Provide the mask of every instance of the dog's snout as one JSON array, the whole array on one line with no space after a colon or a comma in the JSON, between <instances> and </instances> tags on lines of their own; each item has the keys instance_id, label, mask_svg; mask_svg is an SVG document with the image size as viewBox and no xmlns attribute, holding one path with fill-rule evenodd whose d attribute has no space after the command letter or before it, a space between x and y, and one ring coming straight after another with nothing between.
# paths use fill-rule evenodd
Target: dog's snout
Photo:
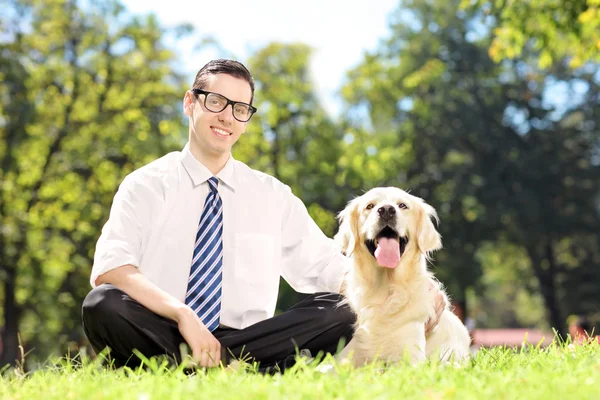
<instances>
[{"instance_id":1,"label":"dog's snout","mask_svg":"<svg viewBox=\"0 0 600 400\"><path fill-rule=\"evenodd\" d=\"M377 211L381 219L387 220L391 219L395 216L396 212L394 206L389 205L387 206L381 206Z\"/></svg>"}]
</instances>

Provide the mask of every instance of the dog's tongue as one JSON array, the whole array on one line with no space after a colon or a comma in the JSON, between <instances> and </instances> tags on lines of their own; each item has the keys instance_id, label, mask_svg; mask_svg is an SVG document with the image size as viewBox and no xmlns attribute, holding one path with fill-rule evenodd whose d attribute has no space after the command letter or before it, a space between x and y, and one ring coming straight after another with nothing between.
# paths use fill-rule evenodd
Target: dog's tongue
<instances>
[{"instance_id":1,"label":"dog's tongue","mask_svg":"<svg viewBox=\"0 0 600 400\"><path fill-rule=\"evenodd\" d=\"M399 243L397 239L387 238L380 238L378 242L378 246L375 252L375 256L379 265L385 267L391 268L395 268L398 264L400 259L400 252Z\"/></svg>"}]
</instances>

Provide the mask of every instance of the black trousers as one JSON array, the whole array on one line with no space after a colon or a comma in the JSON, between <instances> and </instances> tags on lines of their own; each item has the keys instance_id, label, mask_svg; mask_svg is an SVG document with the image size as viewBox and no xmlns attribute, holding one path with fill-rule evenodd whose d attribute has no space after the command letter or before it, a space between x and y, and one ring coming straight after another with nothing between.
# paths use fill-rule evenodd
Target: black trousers
<instances>
[{"instance_id":1,"label":"black trousers","mask_svg":"<svg viewBox=\"0 0 600 400\"><path fill-rule=\"evenodd\" d=\"M259 362L261 370L283 370L292 365L298 350L309 350L314 357L320 352L335 354L341 340L348 344L354 331L355 315L346 304L340 306L343 296L331 293L317 293L306 298L287 311L272 318L259 322L244 329L218 328L212 333L222 346L222 362L228 364L233 358ZM185 342L178 329L176 322L158 315L148 309L111 284L103 284L93 289L85 298L82 309L84 330L95 351L100 352L108 346L111 350L110 356L116 366L138 366L142 361L132 353L135 348L146 357L166 355L176 363L181 362L180 345Z\"/></svg>"}]
</instances>

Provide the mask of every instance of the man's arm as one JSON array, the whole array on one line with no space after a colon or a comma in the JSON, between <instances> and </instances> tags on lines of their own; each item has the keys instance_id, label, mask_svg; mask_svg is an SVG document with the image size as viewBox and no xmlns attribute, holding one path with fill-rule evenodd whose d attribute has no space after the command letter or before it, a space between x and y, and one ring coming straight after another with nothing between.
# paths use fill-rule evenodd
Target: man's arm
<instances>
[{"instance_id":1,"label":"man's arm","mask_svg":"<svg viewBox=\"0 0 600 400\"><path fill-rule=\"evenodd\" d=\"M345 276L351 264L350 259L340 253L339 248L333 240L324 234L311 217L302 201L290 192L292 191L288 188L282 195L282 201L283 205L281 238L282 250L282 274L286 281L297 291L303 293L312 293L320 291L334 292L339 293Z\"/></svg>"},{"instance_id":2,"label":"man's arm","mask_svg":"<svg viewBox=\"0 0 600 400\"><path fill-rule=\"evenodd\" d=\"M138 172L138 175L128 175L120 186L114 198L109 218L98 241L90 281L93 287L105 283L111 283L148 309L157 314L175 321L181 334L192 350L194 360L202 366L214 366L220 363L220 344L207 329L191 309L177 299L161 289L145 277L136 267L142 258L143 238L153 218L154 208L162 196L150 185L146 182L146 177Z\"/></svg>"},{"instance_id":3,"label":"man's arm","mask_svg":"<svg viewBox=\"0 0 600 400\"><path fill-rule=\"evenodd\" d=\"M157 314L178 322L189 313L193 314L193 311L183 303L159 288L139 272L135 266L131 265L127 265L111 270L99 276L96 280L96 285L107 283L112 284L129 295L132 298L150 310Z\"/></svg>"},{"instance_id":4,"label":"man's arm","mask_svg":"<svg viewBox=\"0 0 600 400\"><path fill-rule=\"evenodd\" d=\"M425 328L425 334L427 338L430 335L436 327L444 311L448 307L447 299L442 290L439 281L435 278L430 278L429 286L429 290L435 292L434 303L435 315L430 318L426 323Z\"/></svg>"},{"instance_id":5,"label":"man's arm","mask_svg":"<svg viewBox=\"0 0 600 400\"><path fill-rule=\"evenodd\" d=\"M96 285L107 283L112 284L124 292L145 307L159 315L175 321L183 337L190 346L192 350L194 360L204 367L210 367L219 365L221 349L220 343L205 326L191 308L156 286L138 271L134 265L125 265L109 271L99 276L96 280Z\"/></svg>"}]
</instances>

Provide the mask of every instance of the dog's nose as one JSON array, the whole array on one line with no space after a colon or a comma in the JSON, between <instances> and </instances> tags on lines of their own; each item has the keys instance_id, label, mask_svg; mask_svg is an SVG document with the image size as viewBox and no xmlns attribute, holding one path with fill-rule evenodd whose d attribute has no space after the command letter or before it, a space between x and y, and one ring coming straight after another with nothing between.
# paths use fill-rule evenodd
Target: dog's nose
<instances>
[{"instance_id":1,"label":"dog's nose","mask_svg":"<svg viewBox=\"0 0 600 400\"><path fill-rule=\"evenodd\" d=\"M377 211L381 219L388 220L392 219L395 216L396 212L394 206L389 205L391 206L384 206L380 207Z\"/></svg>"}]
</instances>

